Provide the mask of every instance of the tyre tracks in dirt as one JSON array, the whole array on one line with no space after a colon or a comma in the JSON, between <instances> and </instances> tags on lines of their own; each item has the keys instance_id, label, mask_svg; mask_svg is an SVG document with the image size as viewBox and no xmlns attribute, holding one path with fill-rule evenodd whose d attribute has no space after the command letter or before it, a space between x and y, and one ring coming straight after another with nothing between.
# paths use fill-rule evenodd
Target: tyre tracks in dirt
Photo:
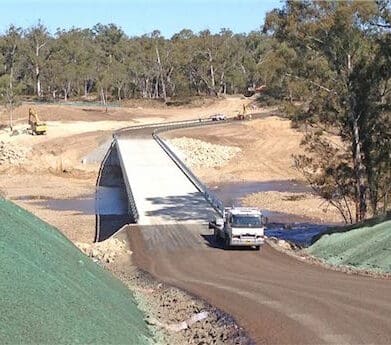
<instances>
[{"instance_id":1,"label":"tyre tracks in dirt","mask_svg":"<svg viewBox=\"0 0 391 345\"><path fill-rule=\"evenodd\" d=\"M391 281L349 275L324 269L294 260L266 245L262 248L261 252L242 250L222 250L212 239L212 235L205 225L172 225L134 226L125 229L133 255L134 262L139 268L148 272L159 280L183 289L205 300L235 317L239 324L246 328L257 344L391 344Z\"/></svg>"}]
</instances>

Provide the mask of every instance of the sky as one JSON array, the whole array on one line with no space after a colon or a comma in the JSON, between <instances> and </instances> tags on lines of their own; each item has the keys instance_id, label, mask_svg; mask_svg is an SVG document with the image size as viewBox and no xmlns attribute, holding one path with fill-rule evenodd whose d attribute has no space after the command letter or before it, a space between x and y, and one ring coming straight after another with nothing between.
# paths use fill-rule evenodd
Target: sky
<instances>
[{"instance_id":1,"label":"sky","mask_svg":"<svg viewBox=\"0 0 391 345\"><path fill-rule=\"evenodd\" d=\"M0 0L0 31L4 32L10 24L25 28L37 24L39 20L47 27L51 33L55 33L58 28L67 29L74 27L83 28L91 28L98 23L106 24L113 23L121 27L128 36L135 36L150 33L157 28L167 39L182 29L190 29L197 33L208 28L212 32L219 32L221 28L228 28L237 33L247 33L253 30L259 30L263 22L266 13L276 7L281 7L281 0L145 0L18 0Z\"/></svg>"}]
</instances>

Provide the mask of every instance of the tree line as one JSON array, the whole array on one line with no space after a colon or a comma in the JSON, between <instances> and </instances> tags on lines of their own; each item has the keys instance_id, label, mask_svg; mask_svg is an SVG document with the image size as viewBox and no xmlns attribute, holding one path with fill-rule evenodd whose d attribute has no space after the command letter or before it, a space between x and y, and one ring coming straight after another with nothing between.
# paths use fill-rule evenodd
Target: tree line
<instances>
[{"instance_id":1,"label":"tree line","mask_svg":"<svg viewBox=\"0 0 391 345\"><path fill-rule=\"evenodd\" d=\"M385 213L390 206L391 175L391 0L372 1L286 1L282 8L271 11L267 16L263 30L276 40L270 54L274 56L273 64L269 66L272 77L265 95L285 101L284 111L298 125L308 129L303 144L308 152L295 157L296 165L316 191L340 211L346 222L350 223L362 220L369 216Z\"/></svg>"},{"instance_id":2,"label":"tree line","mask_svg":"<svg viewBox=\"0 0 391 345\"><path fill-rule=\"evenodd\" d=\"M242 92L247 86L257 83L260 78L257 72L257 67L264 53L266 36L259 32L252 32L248 34L235 34L226 28L215 34L207 30L197 33L184 29L167 40L157 31L138 37L129 37L115 24L104 25L99 23L91 29L81 29L59 30L52 36L43 24L39 23L24 30L12 25L0 37L0 83L3 96L9 99L18 94L31 95L38 98L66 100L70 97L86 97L92 92L97 93L104 104L110 99L119 100L136 97L161 99L166 102L169 97L196 95L217 95Z\"/></svg>"}]
</instances>

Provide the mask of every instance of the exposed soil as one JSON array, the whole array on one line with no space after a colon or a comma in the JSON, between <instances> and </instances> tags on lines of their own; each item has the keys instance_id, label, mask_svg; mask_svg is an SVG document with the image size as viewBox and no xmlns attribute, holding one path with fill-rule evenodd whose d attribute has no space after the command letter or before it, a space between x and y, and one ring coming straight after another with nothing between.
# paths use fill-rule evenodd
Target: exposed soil
<instances>
[{"instance_id":1,"label":"exposed soil","mask_svg":"<svg viewBox=\"0 0 391 345\"><path fill-rule=\"evenodd\" d=\"M166 106L159 101L139 100L135 100L124 102L122 107L110 107L106 110L104 107L85 104L77 106L77 101L76 106L59 104L39 104L25 103L18 107L14 111L14 119L17 124L27 124L29 107L37 110L40 120L45 122L56 121L86 121L90 122L103 121L132 121L136 123L143 122L155 122L173 119L178 120L199 118L200 117L208 117L216 113L223 113L229 116L232 116L242 109L242 104L247 104L252 101L242 96L231 96L226 98L216 99L212 98L208 99L199 99L191 100L186 104L178 106ZM3 107L0 107L0 124L6 124L8 120L8 116Z\"/></svg>"},{"instance_id":2,"label":"exposed soil","mask_svg":"<svg viewBox=\"0 0 391 345\"><path fill-rule=\"evenodd\" d=\"M205 182L212 184L234 181L263 181L293 179L299 180L302 178L298 171L294 168L292 155L297 154L303 151L300 145L303 134L291 128L291 122L277 117L272 116L267 118L203 128L195 128L171 131L164 135L168 138L178 138L185 137L194 138L209 143L228 146L236 146L242 149L241 154L236 157L230 163L225 165L207 169L200 167L194 169L195 173Z\"/></svg>"},{"instance_id":3,"label":"exposed soil","mask_svg":"<svg viewBox=\"0 0 391 345\"><path fill-rule=\"evenodd\" d=\"M0 130L0 140L14 151L27 151L26 156L12 153L12 161L6 160L0 167L0 193L56 227L75 243L88 255L105 263L106 267L129 284L131 288L136 290L141 304L151 319L159 321L152 327L165 329L161 325L169 325L184 321L197 312L207 310L208 317L185 330L174 334L170 331L164 332L164 338L168 344L224 344L247 344L248 340L243 331L228 316L205 303L176 289L158 284L137 271L133 265L127 248L116 241L92 246L96 233L96 223L95 214L77 207L77 200L89 200L95 195L97 178L99 169L99 157L104 153L105 145L111 137L113 130L136 124L172 120L180 120L207 117L217 112L231 115L241 108L242 102L249 102L239 97L234 97L227 100L208 101L197 106L168 107L164 106L155 107L141 102L129 108L109 108L106 114L103 109L98 108L57 105L33 105L42 119L48 124L47 136L31 136L26 132L27 125L28 103L15 110L16 126L16 135L11 136L8 129ZM59 200L75 204L73 208L58 208L49 206ZM85 156L97 150L99 151L96 159L84 160ZM6 116L1 114L0 121L5 122Z\"/></svg>"},{"instance_id":4,"label":"exposed soil","mask_svg":"<svg viewBox=\"0 0 391 345\"><path fill-rule=\"evenodd\" d=\"M89 195L95 192L95 177L93 172L86 173L86 177L77 177L64 173L56 173L46 172L32 173L21 170L11 169L9 171L1 174L0 187L6 197L12 200L22 207L28 210L47 222L61 230L71 241L90 242L94 241L95 231L95 215L84 214L76 210L60 211L51 210L43 205L42 201L50 199L62 198L66 199L79 198L84 195Z\"/></svg>"},{"instance_id":5,"label":"exposed soil","mask_svg":"<svg viewBox=\"0 0 391 345\"><path fill-rule=\"evenodd\" d=\"M329 205L325 200L318 196L310 193L298 193L280 192L272 191L274 192L267 191L258 193L250 194L242 199L242 204L245 206L255 206L270 211L286 213L286 214L301 215L320 223L338 223L342 222L342 218L337 209Z\"/></svg>"},{"instance_id":6,"label":"exposed soil","mask_svg":"<svg viewBox=\"0 0 391 345\"><path fill-rule=\"evenodd\" d=\"M81 199L95 194L95 186L100 163L99 157L92 162L82 163L84 157L101 146L104 151L104 144L111 138L113 130L137 124L207 117L215 113L224 113L231 115L241 108L242 104L250 101L241 97L231 97L219 100L209 99L177 107L168 107L156 102L132 101L124 108L109 108L107 113L100 107L57 105L40 105L24 104L14 110L16 122L15 128L19 134L11 136L7 128L0 130L0 139L5 147L12 148L11 161L6 157L0 165L0 191L21 206L36 214L44 220L57 227L71 240L90 243L95 239L95 216L72 210L53 210L45 206L44 201L50 199ZM47 134L42 136L32 136L26 132L29 106L35 108L42 121L47 122L48 128ZM8 116L4 112L0 117L1 122L6 123ZM105 152L99 152L98 156L103 156ZM38 198L42 202L35 202Z\"/></svg>"},{"instance_id":7,"label":"exposed soil","mask_svg":"<svg viewBox=\"0 0 391 345\"><path fill-rule=\"evenodd\" d=\"M222 250L205 227L195 229L190 227L184 228L170 227L147 227L139 229L129 229L129 238L135 264L161 281L173 284L203 298L207 301L235 316L258 344L388 344L391 340L390 325L391 298L388 280L378 280L336 272L295 260L265 245L260 252L245 250ZM151 245L155 238L159 238L159 245ZM179 232L187 232L186 236L180 236Z\"/></svg>"},{"instance_id":8,"label":"exposed soil","mask_svg":"<svg viewBox=\"0 0 391 345\"><path fill-rule=\"evenodd\" d=\"M102 242L92 244L76 242L76 245L88 256L109 270L129 287L135 295L140 307L145 314L145 318L155 334L155 339L160 343L176 345L189 344L236 344L249 345L254 343L230 316L201 300L169 285L157 282L148 274L136 268L132 262L132 253L128 248L128 243L124 241L123 233Z\"/></svg>"},{"instance_id":9,"label":"exposed soil","mask_svg":"<svg viewBox=\"0 0 391 345\"><path fill-rule=\"evenodd\" d=\"M253 343L244 330L228 315L205 302L178 289L169 285L158 282L145 272L135 268L132 263L131 255L124 249L116 252L115 260L108 260L102 257L102 264L123 281L134 293L140 307L146 315L147 322L157 332L156 336L162 343L175 345L192 344L236 344L249 345ZM192 324L189 319L197 315L206 317ZM187 320L187 326L183 325Z\"/></svg>"},{"instance_id":10,"label":"exposed soil","mask_svg":"<svg viewBox=\"0 0 391 345\"><path fill-rule=\"evenodd\" d=\"M204 164L194 165L193 170L197 176L211 188L224 188L231 189L230 185L235 186L239 183L257 184L262 183L272 185L269 191L265 185L263 192L254 194L256 190L248 191L248 195L243 196L242 205L259 207L268 212L275 212L291 214L294 221L300 218L310 219L315 222L330 223L336 223L344 221L337 210L317 196L310 193L292 192L288 195L272 189L275 181L284 182L288 185L294 180L299 184L305 185L302 175L295 169L293 156L304 152L300 144L304 134L298 130L291 128L291 121L272 116L265 118L210 127L176 130L163 134L175 147L178 140L186 140L196 139L187 151L188 159L192 161L206 161L209 152L202 148L211 145L218 145L225 148L236 147L240 149L239 153L232 155L229 161L225 160L211 166ZM178 148L185 154L186 145ZM198 144L198 149L194 148L194 144Z\"/></svg>"},{"instance_id":11,"label":"exposed soil","mask_svg":"<svg viewBox=\"0 0 391 345\"><path fill-rule=\"evenodd\" d=\"M252 251L223 251L213 240L206 227L196 230L175 227L171 229L132 229L130 240L133 250L132 259L137 265L168 285L160 285L139 274L129 257L128 248L120 245L108 256L90 251L91 255L106 262L108 268L138 291L140 303L148 312L155 328L184 321L199 311L207 311L210 317L179 333L175 341L171 340L172 332L165 333L170 344L203 343L246 343L243 331L208 305L210 303L232 314L246 329L258 344L315 344L370 343L387 344L391 342L389 315L391 311L389 282L347 275L322 269L296 261L265 246L260 253ZM117 114L120 121L107 121L106 115L73 107L55 108L60 120L50 122L47 136L35 137L24 134L10 137L8 132L3 132L1 140L25 147L32 147L34 154L24 162L1 167L0 189L5 195L57 227L74 242L82 242L85 247L93 241L95 233L95 215L73 210L53 210L44 202L51 199L81 199L95 194L95 185L99 164L81 164L82 157L109 138L111 130L132 124L174 119L194 118L219 112L229 115L240 109L243 100L238 97L199 108L184 108L130 109L130 120ZM241 147L240 157L223 166L196 170L201 179L212 184L235 181L269 181L300 180L300 175L293 169L291 154L300 152L301 133L291 129L289 121L273 117L214 128L208 132L204 129L194 129L178 134L217 144ZM168 286L175 285L205 299L207 304ZM37 110L45 122L51 120L49 111L43 106ZM151 247L145 236L154 236L160 239L159 246ZM25 126L22 118L19 126Z\"/></svg>"}]
</instances>

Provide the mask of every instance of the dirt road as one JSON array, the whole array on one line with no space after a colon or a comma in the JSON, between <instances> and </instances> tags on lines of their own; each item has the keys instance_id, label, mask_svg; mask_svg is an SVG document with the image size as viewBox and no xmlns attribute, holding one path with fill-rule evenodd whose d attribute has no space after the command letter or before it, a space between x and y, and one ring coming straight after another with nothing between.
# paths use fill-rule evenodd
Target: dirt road
<instances>
[{"instance_id":1,"label":"dirt road","mask_svg":"<svg viewBox=\"0 0 391 345\"><path fill-rule=\"evenodd\" d=\"M208 229L197 226L163 226L158 227L128 228L128 236L134 262L160 280L185 289L233 315L249 332L257 344L391 344L391 292L389 280L378 280L330 271L297 261L266 246L260 252L239 250L226 251L215 247Z\"/></svg>"}]
</instances>

